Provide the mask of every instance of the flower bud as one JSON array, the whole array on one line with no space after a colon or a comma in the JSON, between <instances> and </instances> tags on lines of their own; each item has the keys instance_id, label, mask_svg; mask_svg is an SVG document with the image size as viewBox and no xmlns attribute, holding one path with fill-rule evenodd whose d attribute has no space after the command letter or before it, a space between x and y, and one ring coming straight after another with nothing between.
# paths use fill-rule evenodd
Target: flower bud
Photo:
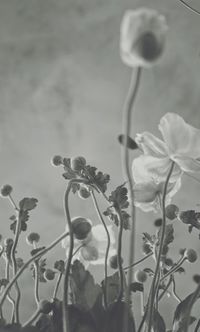
<instances>
[{"instance_id":1,"label":"flower bud","mask_svg":"<svg viewBox=\"0 0 200 332\"><path fill-rule=\"evenodd\" d=\"M63 161L63 158L59 155L55 155L51 160L51 164L56 167L57 166L58 166L62 165Z\"/></svg>"},{"instance_id":2,"label":"flower bud","mask_svg":"<svg viewBox=\"0 0 200 332\"><path fill-rule=\"evenodd\" d=\"M13 189L11 185L8 184L1 187L1 195L2 197L6 197L10 195Z\"/></svg>"},{"instance_id":3,"label":"flower bud","mask_svg":"<svg viewBox=\"0 0 200 332\"><path fill-rule=\"evenodd\" d=\"M175 205L173 204L168 205L165 209L166 216L169 220L173 220L176 219L179 212L179 208Z\"/></svg>"},{"instance_id":4,"label":"flower bud","mask_svg":"<svg viewBox=\"0 0 200 332\"><path fill-rule=\"evenodd\" d=\"M79 197L83 199L87 199L90 195L90 193L88 189L84 186L81 186L78 192Z\"/></svg>"},{"instance_id":5,"label":"flower bud","mask_svg":"<svg viewBox=\"0 0 200 332\"><path fill-rule=\"evenodd\" d=\"M40 235L37 233L33 232L31 233L26 237L26 241L29 245L33 245L34 243L38 243L40 239Z\"/></svg>"},{"instance_id":6,"label":"flower bud","mask_svg":"<svg viewBox=\"0 0 200 332\"><path fill-rule=\"evenodd\" d=\"M192 249L187 249L189 250L186 250L185 254L187 259L190 263L194 263L197 259L197 255L196 251Z\"/></svg>"},{"instance_id":7,"label":"flower bud","mask_svg":"<svg viewBox=\"0 0 200 332\"><path fill-rule=\"evenodd\" d=\"M120 49L122 60L124 63L132 67L149 67L159 59L164 50L165 38L167 27L165 18L157 12L157 11L145 8L140 8L140 9L133 11L130 10L126 12L124 16L121 24L120 45Z\"/></svg>"},{"instance_id":8,"label":"flower bud","mask_svg":"<svg viewBox=\"0 0 200 332\"><path fill-rule=\"evenodd\" d=\"M55 271L54 271L50 269L46 269L44 273L44 278L48 281L54 280L55 276Z\"/></svg>"},{"instance_id":9,"label":"flower bud","mask_svg":"<svg viewBox=\"0 0 200 332\"><path fill-rule=\"evenodd\" d=\"M194 276L193 274L193 279L195 283L200 284L200 275L199 274L195 274Z\"/></svg>"},{"instance_id":10,"label":"flower bud","mask_svg":"<svg viewBox=\"0 0 200 332\"><path fill-rule=\"evenodd\" d=\"M24 262L22 258L19 257L17 258L16 259L17 268L20 269L24 264Z\"/></svg>"},{"instance_id":11,"label":"flower bud","mask_svg":"<svg viewBox=\"0 0 200 332\"><path fill-rule=\"evenodd\" d=\"M160 227L162 224L162 219L160 218L156 219L154 222L154 226L156 227Z\"/></svg>"},{"instance_id":12,"label":"flower bud","mask_svg":"<svg viewBox=\"0 0 200 332\"><path fill-rule=\"evenodd\" d=\"M118 269L118 259L117 255L112 255L114 256L111 256L109 260L109 264L112 269ZM121 265L123 263L123 259L121 256Z\"/></svg>"},{"instance_id":13,"label":"flower bud","mask_svg":"<svg viewBox=\"0 0 200 332\"><path fill-rule=\"evenodd\" d=\"M136 281L141 282L139 283L144 283L147 279L147 273L145 271L141 270L137 270L135 273L135 277Z\"/></svg>"},{"instance_id":14,"label":"flower bud","mask_svg":"<svg viewBox=\"0 0 200 332\"><path fill-rule=\"evenodd\" d=\"M46 300L40 300L40 301L38 305L38 309L39 309L41 313L45 314L49 314L52 310L52 303Z\"/></svg>"},{"instance_id":15,"label":"flower bud","mask_svg":"<svg viewBox=\"0 0 200 332\"><path fill-rule=\"evenodd\" d=\"M92 227L91 223L88 220L88 219L81 217L77 217L72 220L72 228L75 238L79 240L82 240L86 238L90 232Z\"/></svg>"},{"instance_id":16,"label":"flower bud","mask_svg":"<svg viewBox=\"0 0 200 332\"><path fill-rule=\"evenodd\" d=\"M84 157L79 156L79 157L72 158L70 159L70 163L72 170L76 171L80 171L85 167L86 163L86 161Z\"/></svg>"}]
</instances>

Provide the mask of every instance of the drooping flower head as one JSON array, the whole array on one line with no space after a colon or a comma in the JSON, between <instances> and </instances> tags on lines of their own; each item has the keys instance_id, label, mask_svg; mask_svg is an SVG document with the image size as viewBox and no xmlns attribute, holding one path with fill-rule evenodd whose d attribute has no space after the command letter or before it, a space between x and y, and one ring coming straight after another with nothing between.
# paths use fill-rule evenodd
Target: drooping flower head
<instances>
[{"instance_id":1,"label":"drooping flower head","mask_svg":"<svg viewBox=\"0 0 200 332\"><path fill-rule=\"evenodd\" d=\"M200 172L200 130L195 128L188 124L178 115L174 113L168 113L160 119L159 129L163 137L163 141L148 132L144 132L141 134L137 134L135 140L139 147L143 152L143 154L137 158L135 158L132 165L133 177L135 182L136 200L136 204L137 204L146 211L152 209L152 206L155 206L156 201L153 197L158 187L161 189L165 181L171 165L172 161L175 163L173 171L169 181L168 190L168 198L170 198L179 190L181 183L181 175L185 172ZM141 205L143 202L147 206ZM167 203L169 203L169 199L167 199Z\"/></svg>"},{"instance_id":2,"label":"drooping flower head","mask_svg":"<svg viewBox=\"0 0 200 332\"><path fill-rule=\"evenodd\" d=\"M91 225L90 231L86 234L84 238L78 236L78 239L75 234L74 243L74 252L77 252L73 256L73 260L78 259L85 264L94 264L92 265L104 264L107 245L107 236L103 225L100 224L93 226L91 220L81 217L76 217L72 219L72 223L77 224L77 219L80 225L80 219L86 225L87 223ZM116 253L116 249L114 248L115 242L115 238L113 228L110 224L107 226L110 236L110 244L109 257ZM69 238L65 238L62 242L62 246L66 249L66 253L68 256L69 244ZM68 226L66 226L66 233L68 230ZM76 249L81 248L78 250Z\"/></svg>"},{"instance_id":3,"label":"drooping flower head","mask_svg":"<svg viewBox=\"0 0 200 332\"><path fill-rule=\"evenodd\" d=\"M166 34L168 28L166 22L165 17L154 10L145 8L140 8L140 9L133 11L130 10L126 12L122 20L121 26L120 43L120 49L121 57L124 63L132 67L150 67L159 59L163 52L165 44Z\"/></svg>"}]
</instances>

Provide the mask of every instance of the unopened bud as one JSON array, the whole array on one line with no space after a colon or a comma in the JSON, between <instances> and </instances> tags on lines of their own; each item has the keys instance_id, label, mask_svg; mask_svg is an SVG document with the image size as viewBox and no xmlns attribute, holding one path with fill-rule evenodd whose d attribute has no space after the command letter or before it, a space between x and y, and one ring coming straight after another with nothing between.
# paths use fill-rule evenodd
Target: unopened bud
<instances>
[{"instance_id":1,"label":"unopened bud","mask_svg":"<svg viewBox=\"0 0 200 332\"><path fill-rule=\"evenodd\" d=\"M1 192L1 196L4 197L6 197L10 195L13 189L11 185L7 184L8 185L5 185L1 187L1 191L0 192Z\"/></svg>"},{"instance_id":2,"label":"unopened bud","mask_svg":"<svg viewBox=\"0 0 200 332\"><path fill-rule=\"evenodd\" d=\"M141 270L137 270L135 273L135 277L136 281L143 283L147 280L147 273L145 271Z\"/></svg>"},{"instance_id":3,"label":"unopened bud","mask_svg":"<svg viewBox=\"0 0 200 332\"><path fill-rule=\"evenodd\" d=\"M60 166L63 162L63 158L59 155L55 155L51 160L51 164L54 166Z\"/></svg>"},{"instance_id":4,"label":"unopened bud","mask_svg":"<svg viewBox=\"0 0 200 332\"><path fill-rule=\"evenodd\" d=\"M165 209L166 217L171 220L172 220L176 219L179 212L179 208L175 205L173 204L168 205Z\"/></svg>"},{"instance_id":5,"label":"unopened bud","mask_svg":"<svg viewBox=\"0 0 200 332\"><path fill-rule=\"evenodd\" d=\"M71 158L70 163L72 170L77 171L81 171L86 165L86 159L84 157L78 156L79 157Z\"/></svg>"},{"instance_id":6,"label":"unopened bud","mask_svg":"<svg viewBox=\"0 0 200 332\"><path fill-rule=\"evenodd\" d=\"M91 230L92 226L90 221L88 221L88 219L81 217L77 217L72 220L72 227L73 233L76 239L81 240L85 239L87 237Z\"/></svg>"},{"instance_id":7,"label":"unopened bud","mask_svg":"<svg viewBox=\"0 0 200 332\"><path fill-rule=\"evenodd\" d=\"M197 255L196 251L192 249L187 249L189 250L186 250L185 254L187 259L190 263L194 263L197 259Z\"/></svg>"}]
</instances>

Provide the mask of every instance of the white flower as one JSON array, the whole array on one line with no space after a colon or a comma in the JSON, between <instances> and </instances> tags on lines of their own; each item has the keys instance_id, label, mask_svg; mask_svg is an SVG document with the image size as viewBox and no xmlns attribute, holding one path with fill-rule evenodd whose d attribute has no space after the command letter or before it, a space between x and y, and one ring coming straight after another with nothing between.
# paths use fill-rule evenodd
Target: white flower
<instances>
[{"instance_id":1,"label":"white flower","mask_svg":"<svg viewBox=\"0 0 200 332\"><path fill-rule=\"evenodd\" d=\"M193 127L185 122L182 117L174 113L168 113L161 118L159 126L164 141L147 132L137 135L135 139L139 147L143 150L144 154L134 160L132 168L134 177L138 183L138 177L143 177L143 176L155 178L159 180L165 180L171 164L171 160L175 162L175 166L169 182L174 182L180 177L183 172L200 172L200 130Z\"/></svg>"},{"instance_id":2,"label":"white flower","mask_svg":"<svg viewBox=\"0 0 200 332\"><path fill-rule=\"evenodd\" d=\"M126 12L122 20L121 26L120 41L120 49L121 57L124 63L132 67L150 67L159 59L162 54L164 49L166 33L168 29L166 22L165 17L161 15L156 11L151 9L144 8L140 8L140 9L133 11L130 10Z\"/></svg>"},{"instance_id":3,"label":"white flower","mask_svg":"<svg viewBox=\"0 0 200 332\"><path fill-rule=\"evenodd\" d=\"M73 256L73 260L78 259L84 263L89 264L97 265L98 264L104 264L107 245L107 236L103 225L99 224L92 227L90 232L85 239L82 240L74 239L74 252L77 250L76 254ZM110 235L111 243L109 253L109 257L117 253L114 247L115 243L115 237L112 225L108 225L107 228ZM67 238L62 241L62 246L66 249L66 253L68 257L69 243L69 238ZM89 219L85 219L92 224L92 223ZM65 230L68 231L68 225ZM80 247L79 251L76 249Z\"/></svg>"},{"instance_id":4,"label":"white flower","mask_svg":"<svg viewBox=\"0 0 200 332\"><path fill-rule=\"evenodd\" d=\"M139 207L142 210L146 212L151 211L157 212L161 210L160 202L161 204L160 198L164 188L164 182L157 182L153 179L152 179L147 182L142 182L136 183L134 186L135 200L135 206ZM170 203L172 198L180 188L181 184L181 179L179 178L176 182L172 183L169 183L167 187L167 192L165 202L166 207Z\"/></svg>"}]
</instances>

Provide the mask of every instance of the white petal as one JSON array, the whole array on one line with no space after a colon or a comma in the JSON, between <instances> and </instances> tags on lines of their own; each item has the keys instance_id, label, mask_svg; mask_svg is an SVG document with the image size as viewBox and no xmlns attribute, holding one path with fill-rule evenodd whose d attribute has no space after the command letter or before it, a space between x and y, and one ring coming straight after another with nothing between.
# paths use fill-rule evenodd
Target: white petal
<instances>
[{"instance_id":1,"label":"white petal","mask_svg":"<svg viewBox=\"0 0 200 332\"><path fill-rule=\"evenodd\" d=\"M143 150L144 154L150 154L151 156L160 157L158 158L163 157L161 158L168 156L168 150L165 142L164 142L155 136L148 132L144 132L140 134L136 134L136 136L135 140L139 147Z\"/></svg>"},{"instance_id":2,"label":"white petal","mask_svg":"<svg viewBox=\"0 0 200 332\"><path fill-rule=\"evenodd\" d=\"M200 157L200 130L193 127L185 122L184 119L177 114L173 113L168 113L162 117L160 121L159 128L168 147L170 155L178 157L184 156L189 157L196 159Z\"/></svg>"},{"instance_id":3,"label":"white petal","mask_svg":"<svg viewBox=\"0 0 200 332\"><path fill-rule=\"evenodd\" d=\"M149 182L153 180L157 182L165 181L171 165L171 162L169 158L156 158L152 156L148 155L141 155L140 157L136 158L133 160L132 169L133 178L136 184L137 183L145 182ZM175 166L172 175L170 179L170 182L176 181L181 174L181 169L177 166Z\"/></svg>"},{"instance_id":4,"label":"white petal","mask_svg":"<svg viewBox=\"0 0 200 332\"><path fill-rule=\"evenodd\" d=\"M144 183L139 183L135 185L134 186L135 201L141 203L151 203L154 201L157 194L157 187L155 183L156 182L150 181L152 182Z\"/></svg>"},{"instance_id":5,"label":"white petal","mask_svg":"<svg viewBox=\"0 0 200 332\"><path fill-rule=\"evenodd\" d=\"M186 172L200 172L200 161L190 158L177 156L173 158L175 162L179 165L182 170Z\"/></svg>"},{"instance_id":6,"label":"white petal","mask_svg":"<svg viewBox=\"0 0 200 332\"><path fill-rule=\"evenodd\" d=\"M100 243L107 243L107 235L104 226L102 224L98 224L98 225L92 227L93 240L94 240ZM108 225L107 228L110 235L110 239L112 244L116 243L115 242L115 237L112 225Z\"/></svg>"}]
</instances>

